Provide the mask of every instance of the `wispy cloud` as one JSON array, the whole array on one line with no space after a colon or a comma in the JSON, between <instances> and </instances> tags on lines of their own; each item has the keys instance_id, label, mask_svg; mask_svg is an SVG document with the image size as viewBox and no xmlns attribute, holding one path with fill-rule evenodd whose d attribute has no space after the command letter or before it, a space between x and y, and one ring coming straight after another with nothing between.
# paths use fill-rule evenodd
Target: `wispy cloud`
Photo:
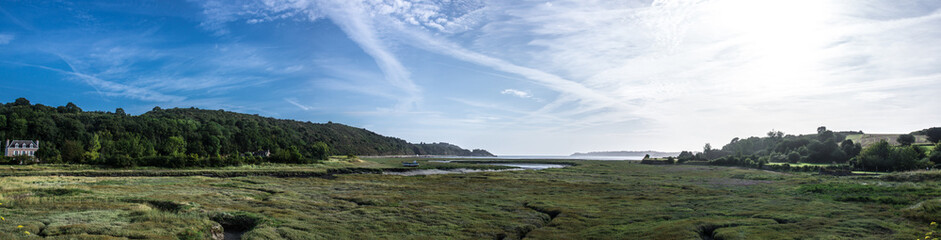
<instances>
[{"instance_id":1,"label":"wispy cloud","mask_svg":"<svg viewBox=\"0 0 941 240\"><path fill-rule=\"evenodd\" d=\"M83 22L89 14L94 23L51 29L30 26L32 17L16 18L5 4L0 13L17 28L0 33L0 43L18 46L5 57L15 59L19 53L40 52L42 56L22 60L98 89L100 95L168 104L224 104L245 109L273 109L272 114L298 114L326 118L338 115L396 136L427 139L449 128L447 137L473 139L477 146L499 149L511 142L531 142L532 149L551 145L551 151L585 151L581 147L679 150L697 148L700 144L777 129L798 133L824 124L834 129L886 131L919 129L941 117L934 102L941 102L941 96L931 89L941 88L941 27L941 2L898 3L890 0L878 0L856 3L834 0L759 1L721 0L588 1L580 0L528 1L472 0L207 0L192 2L197 16L183 16L181 22L199 20L190 26L170 25L113 24L87 11L73 18ZM240 101L227 95L263 92L262 100ZM339 106L333 116L310 106ZM47 55L61 56L72 69ZM73 8L60 11L71 15Z\"/></svg>"},{"instance_id":2,"label":"wispy cloud","mask_svg":"<svg viewBox=\"0 0 941 240\"><path fill-rule=\"evenodd\" d=\"M289 103L305 111L308 111L313 109L313 107L307 106L299 103L297 99L295 98L285 98L284 100Z\"/></svg>"},{"instance_id":3,"label":"wispy cloud","mask_svg":"<svg viewBox=\"0 0 941 240\"><path fill-rule=\"evenodd\" d=\"M529 93L524 91L513 89L506 89L502 91L501 90L501 94L515 96L521 98L530 98L533 96Z\"/></svg>"},{"instance_id":4,"label":"wispy cloud","mask_svg":"<svg viewBox=\"0 0 941 240\"><path fill-rule=\"evenodd\" d=\"M386 80L406 93L406 97L402 98L398 104L397 108L407 110L413 107L421 98L420 94L421 90L410 78L410 73L387 47L372 24L370 13L366 12L362 5L354 1L337 0L325 5L324 10L333 22L340 26L354 42L355 42L368 54L373 58L385 74Z\"/></svg>"},{"instance_id":5,"label":"wispy cloud","mask_svg":"<svg viewBox=\"0 0 941 240\"><path fill-rule=\"evenodd\" d=\"M206 28L214 30L219 34L227 34L225 24L244 18L248 18L247 23L260 23L280 19L297 19L305 21L315 21L323 17L328 18L345 32L349 38L358 44L366 53L372 57L385 75L385 80L403 92L398 99L396 109L407 111L414 108L422 98L421 94L422 90L411 78L411 73L400 61L396 55L389 49L388 42L381 38L380 34L373 24L373 12L368 12L365 4L358 1L331 0L327 1L310 1L299 0L295 1L273 1L251 2L234 7L230 4L214 1L206 2L204 6L207 19L203 24Z\"/></svg>"},{"instance_id":6,"label":"wispy cloud","mask_svg":"<svg viewBox=\"0 0 941 240\"><path fill-rule=\"evenodd\" d=\"M7 33L0 33L0 45L4 44L8 44L13 40L15 39L15 35Z\"/></svg>"},{"instance_id":7,"label":"wispy cloud","mask_svg":"<svg viewBox=\"0 0 941 240\"><path fill-rule=\"evenodd\" d=\"M106 80L76 71L73 66L69 63L71 70L64 70L45 66L26 64L18 64L25 66L34 67L51 71L66 75L85 83L95 88L98 94L105 96L127 97L128 98L154 102L177 102L185 100L187 97L168 95L153 91L148 89L135 87ZM63 58L67 63L69 62Z\"/></svg>"}]
</instances>

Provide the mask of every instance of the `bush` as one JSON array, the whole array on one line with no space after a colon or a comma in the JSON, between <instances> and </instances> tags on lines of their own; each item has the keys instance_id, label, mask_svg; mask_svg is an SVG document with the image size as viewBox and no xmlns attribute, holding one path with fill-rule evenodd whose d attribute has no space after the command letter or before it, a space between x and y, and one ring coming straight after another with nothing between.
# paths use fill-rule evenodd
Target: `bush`
<instances>
[{"instance_id":1,"label":"bush","mask_svg":"<svg viewBox=\"0 0 941 240\"><path fill-rule=\"evenodd\" d=\"M897 142L900 144L904 146L906 146L910 145L916 141L915 137L913 135L909 134L898 135Z\"/></svg>"},{"instance_id":2,"label":"bush","mask_svg":"<svg viewBox=\"0 0 941 240\"><path fill-rule=\"evenodd\" d=\"M918 169L925 168L932 165L925 159L921 159L918 153L910 147L906 146L902 147L895 147L891 146L884 140L862 150L862 152L856 157L852 163L856 168L869 171L896 171Z\"/></svg>"}]
</instances>

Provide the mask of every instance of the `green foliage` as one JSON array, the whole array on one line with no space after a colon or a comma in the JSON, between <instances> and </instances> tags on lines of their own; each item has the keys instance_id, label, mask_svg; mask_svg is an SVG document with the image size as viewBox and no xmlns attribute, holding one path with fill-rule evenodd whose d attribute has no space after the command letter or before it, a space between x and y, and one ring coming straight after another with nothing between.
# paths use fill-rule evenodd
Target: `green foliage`
<instances>
[{"instance_id":1,"label":"green foliage","mask_svg":"<svg viewBox=\"0 0 941 240\"><path fill-rule=\"evenodd\" d=\"M929 155L929 160L935 164L941 164L941 143L938 144L937 143Z\"/></svg>"},{"instance_id":2,"label":"green foliage","mask_svg":"<svg viewBox=\"0 0 941 240\"><path fill-rule=\"evenodd\" d=\"M930 165L927 161L921 159L917 151L908 146L893 147L887 141L881 141L864 149L854 160L853 165L858 169L869 171L893 171L919 169L924 168Z\"/></svg>"},{"instance_id":3,"label":"green foliage","mask_svg":"<svg viewBox=\"0 0 941 240\"><path fill-rule=\"evenodd\" d=\"M308 163L308 159L304 158L302 154L299 152L297 147L291 146L290 148L277 150L271 155L270 159L272 162L283 163Z\"/></svg>"},{"instance_id":4,"label":"green foliage","mask_svg":"<svg viewBox=\"0 0 941 240\"><path fill-rule=\"evenodd\" d=\"M312 159L325 159L324 154L387 155L492 155L482 150L466 150L450 144L412 144L400 139L382 136L367 130L334 123L320 124L262 117L219 110L181 109L163 109L156 107L151 111L138 116L127 115L120 107L113 113L84 111L73 102L61 107L52 107L41 105L31 105L28 100L20 98L16 102L0 105L0 136L10 139L37 139L42 143L37 156L41 161L49 163L64 162L69 163L112 164L117 167L163 165L194 166L239 163L242 153L264 150L283 151L276 162L308 162ZM183 163L170 162L163 159L184 159ZM216 161L203 163L188 163L188 161ZM161 164L150 163L157 158Z\"/></svg>"},{"instance_id":5,"label":"green foliage","mask_svg":"<svg viewBox=\"0 0 941 240\"><path fill-rule=\"evenodd\" d=\"M897 142L903 146L907 146L910 145L916 141L915 137L913 135L909 134L901 134L903 135L899 135L897 139Z\"/></svg>"},{"instance_id":6,"label":"green foliage","mask_svg":"<svg viewBox=\"0 0 941 240\"><path fill-rule=\"evenodd\" d=\"M62 148L62 160L67 162L76 163L83 163L84 148L79 141L70 140L66 140Z\"/></svg>"},{"instance_id":7,"label":"green foliage","mask_svg":"<svg viewBox=\"0 0 941 240\"><path fill-rule=\"evenodd\" d=\"M935 143L937 143L941 142L941 127L934 127L923 130L924 134L928 136L927 137L928 141Z\"/></svg>"},{"instance_id":8,"label":"green foliage","mask_svg":"<svg viewBox=\"0 0 941 240\"><path fill-rule=\"evenodd\" d=\"M471 150L463 149L455 145L443 142L437 143L424 143L414 144L414 153L421 155L438 155L461 156L495 156L485 150L479 149L475 149Z\"/></svg>"},{"instance_id":9,"label":"green foliage","mask_svg":"<svg viewBox=\"0 0 941 240\"><path fill-rule=\"evenodd\" d=\"M175 136L170 137L166 139L168 140L163 145L163 153L172 156L180 156L185 155L186 144L185 140L181 137Z\"/></svg>"},{"instance_id":10,"label":"green foliage","mask_svg":"<svg viewBox=\"0 0 941 240\"><path fill-rule=\"evenodd\" d=\"M925 168L933 164L927 160L941 162L941 155L933 159L934 153L929 154L922 149L905 146L897 148L890 146L885 142L870 146L869 151L864 151L860 143L847 139L846 135L855 132L835 132L828 130L824 127L818 127L817 134L809 135L793 136L774 131L769 132L767 137L734 138L730 143L723 146L721 150L715 150L708 144L704 147L702 157L714 165L756 167L763 167L769 162L777 162L825 164L845 164L853 160L853 166L860 170L873 171L895 171ZM910 135L900 137L901 142L914 142L914 137ZM781 169L790 170L794 168L775 165L771 169ZM840 172L850 170L833 170Z\"/></svg>"},{"instance_id":11,"label":"green foliage","mask_svg":"<svg viewBox=\"0 0 941 240\"><path fill-rule=\"evenodd\" d=\"M861 144L857 143L854 143L851 139L847 139L842 142L841 142L840 146L841 150L845 153L848 158L851 158L856 156L861 152L862 148Z\"/></svg>"},{"instance_id":12,"label":"green foliage","mask_svg":"<svg viewBox=\"0 0 941 240\"><path fill-rule=\"evenodd\" d=\"M330 154L330 149L328 145L326 143L318 141L318 142L314 143L314 145L312 148L312 153L314 158L318 160L326 160L329 158Z\"/></svg>"},{"instance_id":13,"label":"green foliage","mask_svg":"<svg viewBox=\"0 0 941 240\"><path fill-rule=\"evenodd\" d=\"M220 224L228 231L245 231L244 239L708 239L921 239L929 229L923 219L938 220L941 206L935 199L940 195L937 181L897 183L869 177L838 178L808 174L785 174L747 169L698 166L650 166L623 161L578 161L578 165L562 169L442 175L422 177L407 177L377 174L352 174L328 180L319 178L246 176L236 177L136 177L132 178L32 176L0 178L0 185L5 186L2 210L7 224L0 225L0 239L27 239L13 235L18 223L34 234L33 238L64 239L210 239L209 233L219 233L215 225ZM48 188L83 189L90 192L61 193L39 196L33 193ZM381 162L393 165L407 159L367 160L361 166L371 166ZM281 172L309 166L282 166L267 170ZM193 174L199 176L209 173L226 174L227 169L212 169ZM109 175L129 172L124 170L95 170ZM152 170L176 173L197 172L190 170ZM340 166L353 167L355 163L336 163Z\"/></svg>"},{"instance_id":14,"label":"green foliage","mask_svg":"<svg viewBox=\"0 0 941 240\"><path fill-rule=\"evenodd\" d=\"M787 157L789 163L798 163L801 158L801 156L798 152L794 151L790 152Z\"/></svg>"},{"instance_id":15,"label":"green foliage","mask_svg":"<svg viewBox=\"0 0 941 240\"><path fill-rule=\"evenodd\" d=\"M695 155L691 152L687 151L682 151L677 157L679 163L681 163L693 160L695 159Z\"/></svg>"}]
</instances>

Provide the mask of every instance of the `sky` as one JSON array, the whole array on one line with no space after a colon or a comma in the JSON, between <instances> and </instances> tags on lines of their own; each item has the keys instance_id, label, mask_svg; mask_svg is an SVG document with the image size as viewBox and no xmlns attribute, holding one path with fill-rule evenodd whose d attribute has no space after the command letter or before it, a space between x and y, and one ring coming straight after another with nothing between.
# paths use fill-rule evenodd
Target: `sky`
<instances>
[{"instance_id":1,"label":"sky","mask_svg":"<svg viewBox=\"0 0 941 240\"><path fill-rule=\"evenodd\" d=\"M860 130L870 133L905 133L941 124L941 1L811 0L773 1L739 0L614 1L376 0L39 1L0 0L0 102L11 102L20 96L51 107L73 102L86 110L114 111L118 107L131 114L142 114L156 106L218 109L300 121L341 123L414 142L448 142L467 148L483 148L499 155L566 155L576 152L626 150L701 150L705 142L719 147L735 137L762 136L772 129L795 135L815 132L819 125L834 130Z\"/></svg>"}]
</instances>

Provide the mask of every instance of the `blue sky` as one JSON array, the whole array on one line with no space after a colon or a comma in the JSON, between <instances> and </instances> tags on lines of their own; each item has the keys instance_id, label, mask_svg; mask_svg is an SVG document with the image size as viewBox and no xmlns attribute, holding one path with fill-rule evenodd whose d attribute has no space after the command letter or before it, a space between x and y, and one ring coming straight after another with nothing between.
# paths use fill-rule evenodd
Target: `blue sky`
<instances>
[{"instance_id":1,"label":"blue sky","mask_svg":"<svg viewBox=\"0 0 941 240\"><path fill-rule=\"evenodd\" d=\"M795 134L814 132L817 126L880 133L907 132L941 124L941 1L753 1L749 0L607 1L374 0L140 1L0 1L0 100L8 102L20 96L52 107L74 102L87 110L113 111L118 106L135 115L157 106L218 109L305 121L342 123L415 142L451 142L467 148L484 148L498 154L569 154L575 151L700 149L705 142L721 145L733 138L758 135L773 129Z\"/></svg>"}]
</instances>

